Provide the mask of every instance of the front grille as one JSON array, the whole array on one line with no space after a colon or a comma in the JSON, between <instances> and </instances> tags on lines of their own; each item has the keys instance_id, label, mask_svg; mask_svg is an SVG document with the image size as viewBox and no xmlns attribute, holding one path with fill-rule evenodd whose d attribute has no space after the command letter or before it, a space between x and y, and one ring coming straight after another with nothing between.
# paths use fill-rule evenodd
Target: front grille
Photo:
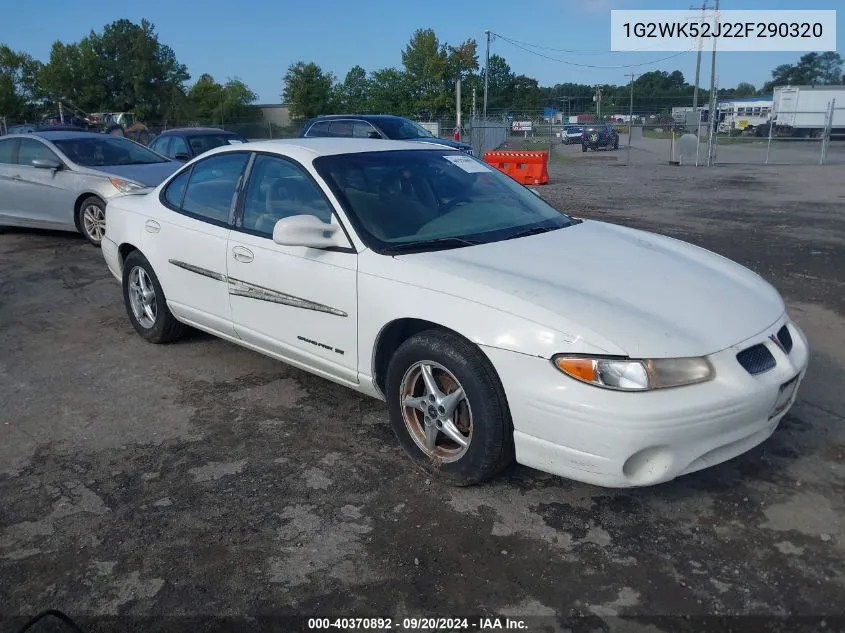
<instances>
[{"instance_id":1,"label":"front grille","mask_svg":"<svg viewBox=\"0 0 845 633\"><path fill-rule=\"evenodd\" d=\"M776 366L775 358L764 344L757 344L738 353L736 357L738 361L750 374L755 375L763 373L770 370Z\"/></svg>"},{"instance_id":2,"label":"front grille","mask_svg":"<svg viewBox=\"0 0 845 633\"><path fill-rule=\"evenodd\" d=\"M791 352L793 345L793 341L787 325L785 325L777 332L777 337L786 353L788 354Z\"/></svg>"}]
</instances>

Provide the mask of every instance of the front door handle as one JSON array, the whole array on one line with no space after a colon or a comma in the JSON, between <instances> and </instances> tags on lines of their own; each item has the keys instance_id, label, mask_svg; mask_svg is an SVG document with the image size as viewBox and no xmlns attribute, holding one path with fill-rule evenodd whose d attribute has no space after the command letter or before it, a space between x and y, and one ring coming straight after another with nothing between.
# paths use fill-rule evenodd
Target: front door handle
<instances>
[{"instance_id":1,"label":"front door handle","mask_svg":"<svg viewBox=\"0 0 845 633\"><path fill-rule=\"evenodd\" d=\"M153 220L147 220L145 223L145 230L150 233L159 233L161 229L160 224Z\"/></svg>"},{"instance_id":2,"label":"front door handle","mask_svg":"<svg viewBox=\"0 0 845 633\"><path fill-rule=\"evenodd\" d=\"M22 181L23 179L20 175L16 174L12 176L12 180L18 181Z\"/></svg>"},{"instance_id":3,"label":"front door handle","mask_svg":"<svg viewBox=\"0 0 845 633\"><path fill-rule=\"evenodd\" d=\"M232 250L233 256L235 260L244 263L249 263L253 261L254 257L253 252L246 248L241 246L235 246Z\"/></svg>"}]
</instances>

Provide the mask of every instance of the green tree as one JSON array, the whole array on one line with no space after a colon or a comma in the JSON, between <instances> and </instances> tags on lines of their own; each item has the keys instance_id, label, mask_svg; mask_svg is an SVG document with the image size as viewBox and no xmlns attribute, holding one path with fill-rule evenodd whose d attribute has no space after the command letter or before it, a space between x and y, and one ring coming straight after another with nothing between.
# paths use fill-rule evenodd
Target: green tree
<instances>
[{"instance_id":1,"label":"green tree","mask_svg":"<svg viewBox=\"0 0 845 633\"><path fill-rule=\"evenodd\" d=\"M407 76L413 104L416 106L417 114L425 113L429 116L435 116L444 112L451 100L446 90L448 55L446 44L441 44L432 29L418 29L412 36L408 44L402 53L402 60Z\"/></svg>"},{"instance_id":2,"label":"green tree","mask_svg":"<svg viewBox=\"0 0 845 633\"><path fill-rule=\"evenodd\" d=\"M748 97L756 95L757 91L756 87L752 84L747 82L740 82L737 86L734 91L734 95L739 98L744 97Z\"/></svg>"},{"instance_id":3,"label":"green tree","mask_svg":"<svg viewBox=\"0 0 845 633\"><path fill-rule=\"evenodd\" d=\"M821 54L814 52L802 55L796 64L783 64L776 67L771 73L772 79L764 85L763 92L770 93L774 87L786 85L843 84L842 68L843 64L843 58L836 52L826 52Z\"/></svg>"},{"instance_id":4,"label":"green tree","mask_svg":"<svg viewBox=\"0 0 845 633\"><path fill-rule=\"evenodd\" d=\"M77 44L54 43L48 63L41 74L42 91L53 100L66 99L85 111L134 111L139 118L159 118L173 102L174 90L184 91L184 84L190 77L186 67L178 62L172 49L159 41L153 24L145 19L138 24L122 18L105 26L101 35L93 31Z\"/></svg>"},{"instance_id":5,"label":"green tree","mask_svg":"<svg viewBox=\"0 0 845 633\"><path fill-rule=\"evenodd\" d=\"M37 84L37 79L43 65L26 53L16 52L5 45L0 45L0 115L19 120L30 119L34 117L34 102L39 96Z\"/></svg>"},{"instance_id":6,"label":"green tree","mask_svg":"<svg viewBox=\"0 0 845 633\"><path fill-rule=\"evenodd\" d=\"M317 63L299 61L289 67L283 79L283 87L282 98L284 102L290 105L291 116L296 119L306 119L322 114L332 114L334 102L333 93L334 75L329 72L324 72Z\"/></svg>"},{"instance_id":7,"label":"green tree","mask_svg":"<svg viewBox=\"0 0 845 633\"><path fill-rule=\"evenodd\" d=\"M210 74L203 74L188 92L188 100L192 117L199 122L206 124L224 125L228 122L241 121L247 120L252 121L258 117L258 110L253 104L258 96L240 79L230 79L224 84L218 84Z\"/></svg>"},{"instance_id":8,"label":"green tree","mask_svg":"<svg viewBox=\"0 0 845 633\"><path fill-rule=\"evenodd\" d=\"M359 65L355 65L348 72L343 82L338 85L336 90L337 94L336 98L337 108L338 109L348 113L361 113L368 112L370 108L370 97L371 83L364 68Z\"/></svg>"},{"instance_id":9,"label":"green tree","mask_svg":"<svg viewBox=\"0 0 845 633\"><path fill-rule=\"evenodd\" d=\"M370 74L370 106L373 112L400 115L408 115L413 113L416 109L412 103L410 92L410 82L408 76L403 72L395 68L384 68Z\"/></svg>"},{"instance_id":10,"label":"green tree","mask_svg":"<svg viewBox=\"0 0 845 633\"><path fill-rule=\"evenodd\" d=\"M509 107L512 101L514 77L510 67L504 58L497 54L492 54L489 59L488 94L488 110L495 110Z\"/></svg>"}]
</instances>

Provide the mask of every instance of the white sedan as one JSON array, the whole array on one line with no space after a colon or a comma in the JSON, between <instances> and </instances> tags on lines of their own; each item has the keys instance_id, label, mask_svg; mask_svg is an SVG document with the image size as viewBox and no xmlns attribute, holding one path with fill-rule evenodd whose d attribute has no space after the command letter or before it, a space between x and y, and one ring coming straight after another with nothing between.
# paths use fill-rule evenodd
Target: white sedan
<instances>
[{"instance_id":1,"label":"white sedan","mask_svg":"<svg viewBox=\"0 0 845 633\"><path fill-rule=\"evenodd\" d=\"M392 426L405 452L423 468L461 486L494 477L512 461L572 479L610 487L650 486L728 460L767 440L794 401L808 362L807 338L789 318L780 294L757 274L712 252L663 236L565 215L513 180L465 153L423 143L361 139L316 138L258 142L215 149L192 161L150 193L123 196L109 201L103 253L109 269L122 284L127 313L138 334L151 343L171 342L192 326L387 402Z\"/></svg>"}]
</instances>

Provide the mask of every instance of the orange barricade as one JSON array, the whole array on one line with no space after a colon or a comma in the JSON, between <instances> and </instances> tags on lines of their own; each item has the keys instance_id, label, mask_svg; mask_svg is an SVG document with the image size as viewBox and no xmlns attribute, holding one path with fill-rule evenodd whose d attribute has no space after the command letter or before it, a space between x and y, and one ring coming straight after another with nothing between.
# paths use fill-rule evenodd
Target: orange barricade
<instances>
[{"instance_id":1,"label":"orange barricade","mask_svg":"<svg viewBox=\"0 0 845 633\"><path fill-rule=\"evenodd\" d=\"M532 185L547 184L549 180L547 164L548 165L549 152L545 151L489 151L484 153L484 161L511 177L521 184Z\"/></svg>"}]
</instances>

